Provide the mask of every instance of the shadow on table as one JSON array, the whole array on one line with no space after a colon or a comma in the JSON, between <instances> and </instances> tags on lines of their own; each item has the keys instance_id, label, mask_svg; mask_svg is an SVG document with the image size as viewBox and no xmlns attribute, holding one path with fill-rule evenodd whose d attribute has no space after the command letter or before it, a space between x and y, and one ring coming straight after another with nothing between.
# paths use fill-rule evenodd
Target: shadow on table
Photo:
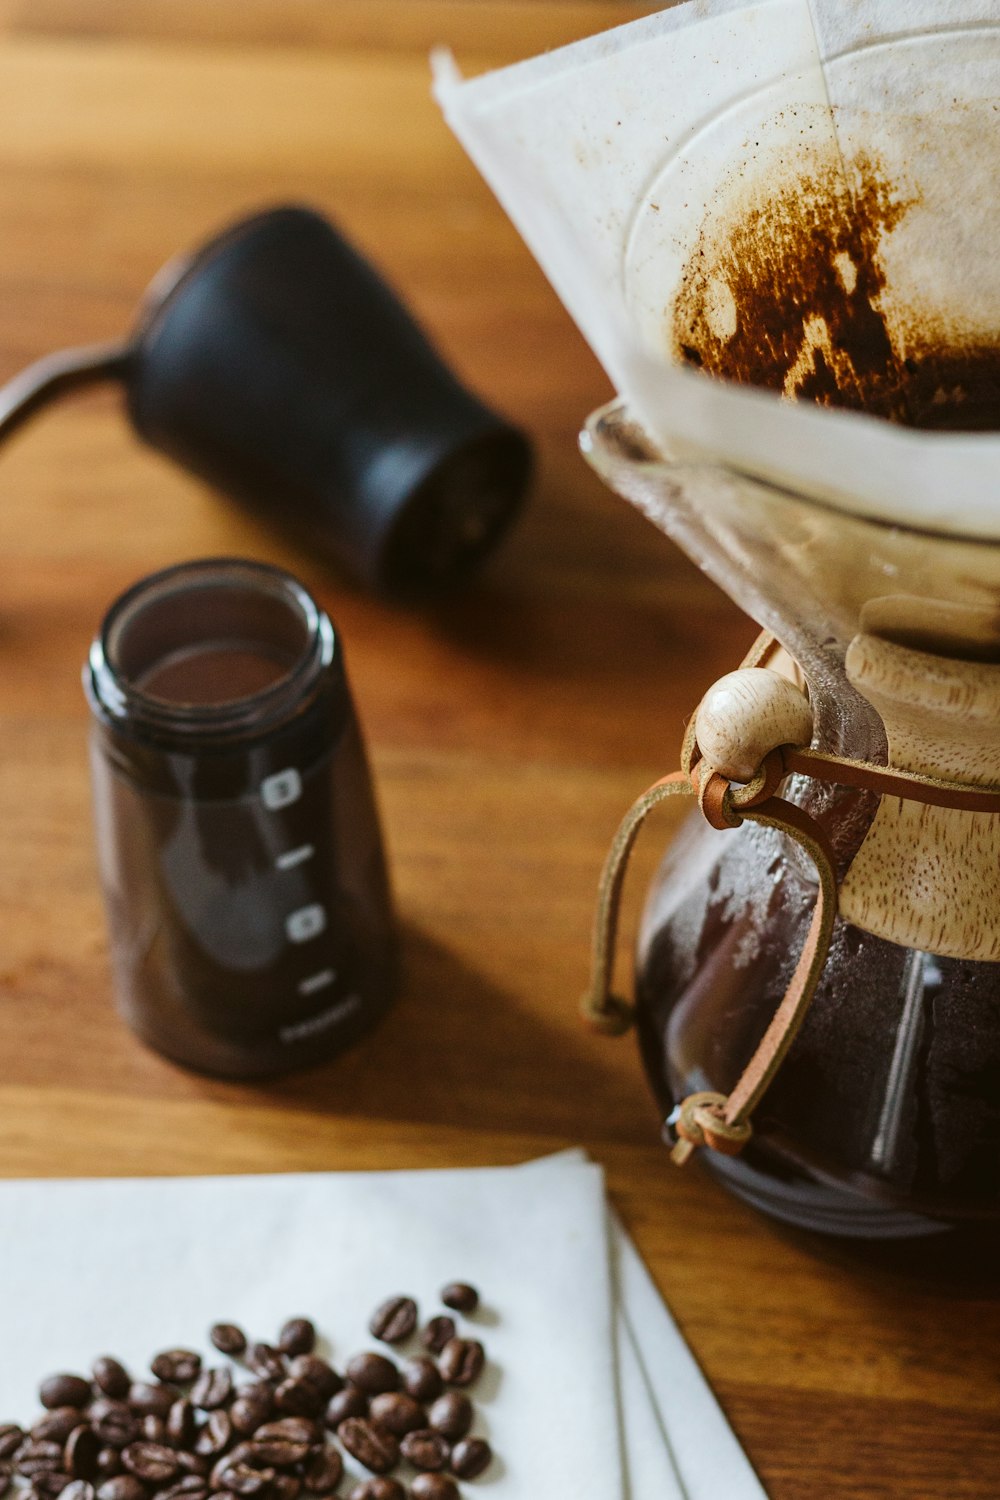
<instances>
[{"instance_id":1,"label":"shadow on table","mask_svg":"<svg viewBox=\"0 0 1000 1500\"><path fill-rule=\"evenodd\" d=\"M354 1047L318 1068L281 1077L256 1089L271 1101L308 1110L501 1131L550 1134L573 1139L583 1136L652 1141L656 1131L655 1111L642 1081L634 1047L627 1042L616 1046L588 1032L576 1019L577 996L567 994L563 1011L549 1015L529 1009L418 928L403 926L403 982L399 998L375 1031Z\"/></svg>"}]
</instances>

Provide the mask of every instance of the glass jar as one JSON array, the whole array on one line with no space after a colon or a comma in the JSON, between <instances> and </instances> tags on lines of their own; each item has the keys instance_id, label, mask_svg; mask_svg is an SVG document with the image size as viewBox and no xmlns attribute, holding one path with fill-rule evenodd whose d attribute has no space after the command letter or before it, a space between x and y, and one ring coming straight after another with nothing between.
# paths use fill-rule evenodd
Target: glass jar
<instances>
[{"instance_id":1,"label":"glass jar","mask_svg":"<svg viewBox=\"0 0 1000 1500\"><path fill-rule=\"evenodd\" d=\"M126 1021L151 1046L194 1069L234 1077L255 1077L311 1063L347 1045L379 1019L394 992L396 959L390 898L372 787L337 636L327 615L292 576L264 564L225 559L183 563L141 581L112 604L92 647L83 682L93 715L92 768L98 859L108 915L117 1003Z\"/></svg>"},{"instance_id":2,"label":"glass jar","mask_svg":"<svg viewBox=\"0 0 1000 1500\"><path fill-rule=\"evenodd\" d=\"M836 1235L893 1239L932 1234L952 1225L1000 1225L1000 819L984 814L944 812L794 776L781 791L822 823L836 852L841 881L839 914L823 979L796 1040L754 1115L752 1144L737 1158L701 1152L706 1164L742 1197L787 1223ZM822 751L980 785L1000 785L1000 569L996 544L958 535L922 533L822 505L720 467L679 464L656 449L620 403L595 414L582 436L585 455L610 485L637 505L782 644L806 682L815 719L814 747ZM694 1091L730 1092L760 1041L792 976L816 897L815 871L782 834L747 822L737 830L715 831L696 813L670 848L650 891L640 932L637 981L638 1027L645 1066L664 1117Z\"/></svg>"}]
</instances>

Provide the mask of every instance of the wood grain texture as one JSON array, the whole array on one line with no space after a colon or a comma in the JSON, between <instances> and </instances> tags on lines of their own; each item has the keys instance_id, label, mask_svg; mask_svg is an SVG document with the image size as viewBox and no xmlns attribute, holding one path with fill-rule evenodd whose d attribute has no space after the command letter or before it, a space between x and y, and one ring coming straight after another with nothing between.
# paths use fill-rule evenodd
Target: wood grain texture
<instances>
[{"instance_id":1,"label":"wood grain texture","mask_svg":"<svg viewBox=\"0 0 1000 1500\"><path fill-rule=\"evenodd\" d=\"M840 890L840 911L847 920L894 942L945 957L1000 962L1000 827L997 817L930 806L884 797ZM1000 779L1000 665L921 652L865 632L852 640L845 660L850 683L876 708L886 726L890 766L969 785L991 786Z\"/></svg>"},{"instance_id":2,"label":"wood grain texture","mask_svg":"<svg viewBox=\"0 0 1000 1500\"><path fill-rule=\"evenodd\" d=\"M575 431L609 386L529 256L430 105L426 51L450 40L469 71L513 59L651 8L573 0L4 0L0 19L0 376L50 347L111 336L129 324L139 293L162 262L253 205L302 198L328 212L382 265L464 377L533 432L540 450L540 482L525 521L473 592L419 615L380 605L129 439L115 395L96 393L44 418L4 452L0 534L0 1171L7 1175L199 1173L513 1162L570 1142L583 1142L607 1168L612 1193L775 1500L997 1495L1000 1311L988 1298L954 1298L838 1264L773 1229L723 1194L701 1170L671 1171L633 1045L593 1039L577 1025L593 898L606 843L633 794L674 763L684 721L708 685L739 660L756 631L660 535L597 484L575 452ZM115 1019L93 866L80 664L105 604L145 570L211 552L261 556L297 570L335 615L373 755L404 933L405 992L383 1027L350 1055L310 1072L253 1089L194 1077L144 1050ZM637 891L679 814L665 811L641 843L632 889Z\"/></svg>"}]
</instances>

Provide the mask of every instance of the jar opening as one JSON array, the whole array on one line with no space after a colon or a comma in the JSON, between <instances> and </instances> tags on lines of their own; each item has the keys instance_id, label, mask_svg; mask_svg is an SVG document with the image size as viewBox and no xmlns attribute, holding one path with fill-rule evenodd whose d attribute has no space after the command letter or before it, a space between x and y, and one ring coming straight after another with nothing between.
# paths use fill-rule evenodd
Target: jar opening
<instances>
[{"instance_id":1,"label":"jar opening","mask_svg":"<svg viewBox=\"0 0 1000 1500\"><path fill-rule=\"evenodd\" d=\"M155 723L211 728L250 727L249 721L279 709L332 654L332 627L309 595L290 575L266 565L223 559L183 564L142 580L113 604L91 654L91 676L97 699L110 714Z\"/></svg>"}]
</instances>

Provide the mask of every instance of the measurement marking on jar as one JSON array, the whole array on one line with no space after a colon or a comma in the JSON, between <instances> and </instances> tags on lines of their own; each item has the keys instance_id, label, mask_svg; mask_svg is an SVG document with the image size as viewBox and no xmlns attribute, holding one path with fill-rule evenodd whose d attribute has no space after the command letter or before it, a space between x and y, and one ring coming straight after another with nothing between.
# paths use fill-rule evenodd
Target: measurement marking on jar
<instances>
[{"instance_id":1,"label":"measurement marking on jar","mask_svg":"<svg viewBox=\"0 0 1000 1500\"><path fill-rule=\"evenodd\" d=\"M281 854L276 861L276 867L283 871L292 869L312 858L315 852L314 846L306 844Z\"/></svg>"},{"instance_id":2,"label":"measurement marking on jar","mask_svg":"<svg viewBox=\"0 0 1000 1500\"><path fill-rule=\"evenodd\" d=\"M279 1034L282 1042L290 1043L320 1032L336 1021L357 1010L361 1004L361 997L355 992L336 1002L326 1011L300 1022L281 1028Z\"/></svg>"},{"instance_id":3,"label":"measurement marking on jar","mask_svg":"<svg viewBox=\"0 0 1000 1500\"><path fill-rule=\"evenodd\" d=\"M337 972L328 968L313 975L301 981L297 987L299 993L304 996L309 996L327 987L335 982Z\"/></svg>"},{"instance_id":4,"label":"measurement marking on jar","mask_svg":"<svg viewBox=\"0 0 1000 1500\"><path fill-rule=\"evenodd\" d=\"M285 921L286 933L289 940L294 943L303 943L319 935L326 929L327 917L325 909L320 904L313 904L301 908L289 915Z\"/></svg>"},{"instance_id":5,"label":"measurement marking on jar","mask_svg":"<svg viewBox=\"0 0 1000 1500\"><path fill-rule=\"evenodd\" d=\"M262 802L268 810L275 811L290 805L298 800L302 793L302 782L300 774L295 768L289 767L268 777L261 783L260 792Z\"/></svg>"}]
</instances>

